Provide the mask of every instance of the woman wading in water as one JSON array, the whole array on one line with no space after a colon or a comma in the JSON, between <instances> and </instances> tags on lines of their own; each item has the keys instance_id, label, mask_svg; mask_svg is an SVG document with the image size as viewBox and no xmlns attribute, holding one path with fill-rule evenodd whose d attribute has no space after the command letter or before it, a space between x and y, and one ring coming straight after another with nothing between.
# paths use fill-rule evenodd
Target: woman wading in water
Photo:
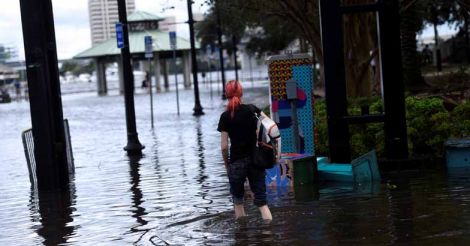
<instances>
[{"instance_id":1,"label":"woman wading in water","mask_svg":"<svg viewBox=\"0 0 470 246\"><path fill-rule=\"evenodd\" d=\"M265 170L256 168L252 164L252 154L257 141L256 124L254 113L264 115L255 105L241 104L241 98L243 94L243 90L240 82L231 79L226 86L226 96L229 101L225 112L221 115L217 129L221 134L221 146L224 163L229 177L230 189L234 205L235 215L237 219L241 217L246 216L243 203L244 201L244 185L246 178L248 178L251 190L254 194L254 203L259 209L264 220L272 220L272 216L267 204L266 197L265 174ZM229 154L229 138L230 140L230 157Z\"/></svg>"}]
</instances>

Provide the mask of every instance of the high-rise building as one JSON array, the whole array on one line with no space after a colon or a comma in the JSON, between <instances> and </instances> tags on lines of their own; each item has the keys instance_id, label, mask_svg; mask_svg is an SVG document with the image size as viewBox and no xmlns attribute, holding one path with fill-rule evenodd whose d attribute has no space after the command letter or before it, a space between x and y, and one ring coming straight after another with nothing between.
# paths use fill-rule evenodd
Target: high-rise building
<instances>
[{"instance_id":1,"label":"high-rise building","mask_svg":"<svg viewBox=\"0 0 470 246\"><path fill-rule=\"evenodd\" d=\"M115 23L119 21L118 13L118 9L117 0L89 0L88 2L91 36L91 40L93 45L100 43L109 39L115 37ZM128 15L135 11L135 0L126 0L127 7L127 11Z\"/></svg>"}]
</instances>

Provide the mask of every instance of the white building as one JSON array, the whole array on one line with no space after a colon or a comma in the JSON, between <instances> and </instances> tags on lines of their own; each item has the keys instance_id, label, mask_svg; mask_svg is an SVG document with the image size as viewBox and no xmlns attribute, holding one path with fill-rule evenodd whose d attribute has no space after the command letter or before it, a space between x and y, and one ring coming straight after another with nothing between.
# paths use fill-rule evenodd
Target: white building
<instances>
[{"instance_id":1,"label":"white building","mask_svg":"<svg viewBox=\"0 0 470 246\"><path fill-rule=\"evenodd\" d=\"M118 13L118 9L117 0L88 0L89 17L90 23L91 36L91 40L93 45L103 42L111 38L115 37L115 23L119 21ZM127 7L127 11L128 15L135 11L135 0L126 0Z\"/></svg>"},{"instance_id":2,"label":"white building","mask_svg":"<svg viewBox=\"0 0 470 246\"><path fill-rule=\"evenodd\" d=\"M183 24L183 22L178 22L175 16L167 16L162 18L162 20L158 22L158 29L163 32L168 32L177 31L177 28L178 24ZM194 21L198 22L199 21L203 21L204 19L204 15L201 13L194 13L193 16Z\"/></svg>"},{"instance_id":3,"label":"white building","mask_svg":"<svg viewBox=\"0 0 470 246\"><path fill-rule=\"evenodd\" d=\"M0 63L4 63L13 62L19 61L19 55L18 48L14 45L10 45L0 44Z\"/></svg>"},{"instance_id":4,"label":"white building","mask_svg":"<svg viewBox=\"0 0 470 246\"><path fill-rule=\"evenodd\" d=\"M164 20L163 20L158 23L159 29L160 30L164 32L167 32L176 31L176 17L174 16L167 16L169 17L165 17Z\"/></svg>"}]
</instances>

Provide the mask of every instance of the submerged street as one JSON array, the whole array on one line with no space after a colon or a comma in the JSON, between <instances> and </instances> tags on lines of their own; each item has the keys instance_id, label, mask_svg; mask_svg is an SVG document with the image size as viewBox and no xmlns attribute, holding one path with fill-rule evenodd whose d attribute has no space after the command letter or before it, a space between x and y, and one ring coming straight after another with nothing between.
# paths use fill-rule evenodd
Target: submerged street
<instances>
[{"instance_id":1,"label":"submerged street","mask_svg":"<svg viewBox=\"0 0 470 246\"><path fill-rule=\"evenodd\" d=\"M460 244L470 240L470 176L447 174L445 170L423 171L406 171L385 174L382 184L354 188L349 184L325 184L301 190L277 189L268 191L268 202L272 210L274 221L270 224L263 223L250 198L246 203L248 218L234 221L228 182L220 153L220 136L216 129L220 114L225 108L215 89L212 101L207 85L201 84L201 102L206 115L199 117L192 116L193 90L180 90L181 116L177 117L175 91L155 95L155 129L151 130L149 96L141 93L135 96L137 126L140 142L146 146L142 159L130 159L122 149L126 143L126 129L123 97L115 94L98 98L95 93L72 94L63 96L64 117L69 119L76 170L69 201L38 200L35 193L31 192L27 167L21 140L21 132L30 127L29 103L24 101L0 105L0 219L0 245L64 244L77 245L208 245L237 244L244 245L261 243L274 244L358 244L429 243L438 244L442 242ZM245 83L244 102L263 107L269 105L267 82L257 82L253 88L251 83Z\"/></svg>"}]
</instances>

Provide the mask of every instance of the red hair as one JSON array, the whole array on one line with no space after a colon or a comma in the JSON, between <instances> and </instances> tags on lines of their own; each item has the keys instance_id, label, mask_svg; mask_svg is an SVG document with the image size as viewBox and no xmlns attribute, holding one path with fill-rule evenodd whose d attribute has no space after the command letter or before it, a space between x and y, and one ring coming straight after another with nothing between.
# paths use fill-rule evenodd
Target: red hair
<instances>
[{"instance_id":1,"label":"red hair","mask_svg":"<svg viewBox=\"0 0 470 246\"><path fill-rule=\"evenodd\" d=\"M239 81L235 80L232 80L227 83L225 90L226 96L229 100L228 104L227 105L227 109L231 114L231 119L232 117L233 119L235 110L240 106L241 102L241 98L243 94L243 90L241 85Z\"/></svg>"}]
</instances>

